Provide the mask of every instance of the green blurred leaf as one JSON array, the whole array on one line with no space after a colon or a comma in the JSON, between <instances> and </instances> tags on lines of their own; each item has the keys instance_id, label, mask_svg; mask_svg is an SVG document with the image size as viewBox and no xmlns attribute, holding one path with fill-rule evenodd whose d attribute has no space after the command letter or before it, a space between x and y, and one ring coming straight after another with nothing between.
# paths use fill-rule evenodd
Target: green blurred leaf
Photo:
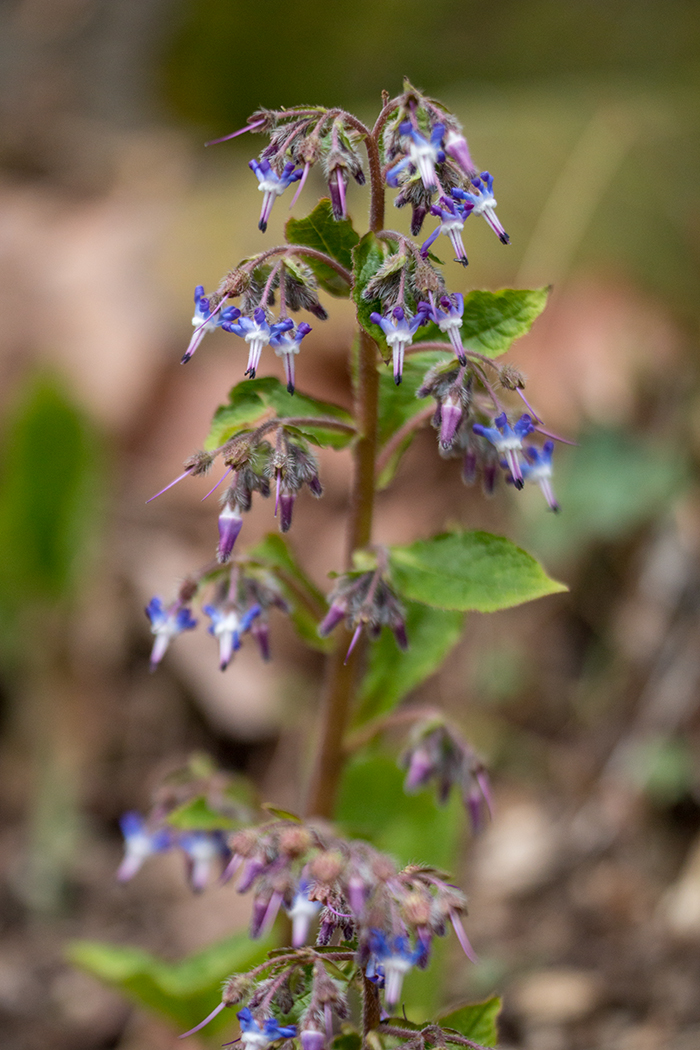
<instances>
[{"instance_id":1,"label":"green blurred leaf","mask_svg":"<svg viewBox=\"0 0 700 1050\"><path fill-rule=\"evenodd\" d=\"M447 654L458 641L463 627L464 613L457 611L438 609L414 602L406 602L406 628L409 641L409 650L403 653L398 647L391 631L385 627L380 637L370 648L367 670L361 683L358 696L359 706L355 719L357 727L392 710L406 694L419 685L440 667Z\"/></svg>"},{"instance_id":2,"label":"green blurred leaf","mask_svg":"<svg viewBox=\"0 0 700 1050\"><path fill-rule=\"evenodd\" d=\"M212 808L204 796L200 796L178 807L169 813L167 817L167 824L182 830L230 830L240 827L242 822L225 815Z\"/></svg>"},{"instance_id":3,"label":"green blurred leaf","mask_svg":"<svg viewBox=\"0 0 700 1050\"><path fill-rule=\"evenodd\" d=\"M205 442L205 449L211 450L221 446L240 430L258 425L270 416L270 409L279 417L331 418L350 426L354 425L352 416L340 406L318 400L297 392L292 396L276 377L262 377L238 383L229 393L229 402L216 410L209 433ZM352 433L326 427L321 422L294 427L300 435L318 446L339 449L346 447L355 437Z\"/></svg>"},{"instance_id":4,"label":"green blurred leaf","mask_svg":"<svg viewBox=\"0 0 700 1050\"><path fill-rule=\"evenodd\" d=\"M487 1047L495 1047L498 1040L497 1020L501 1007L501 999L495 996L483 1002L466 1005L439 1016L438 1021L442 1027L453 1029L466 1038Z\"/></svg>"},{"instance_id":5,"label":"green blurred leaf","mask_svg":"<svg viewBox=\"0 0 700 1050\"><path fill-rule=\"evenodd\" d=\"M297 823L301 823L301 818L290 811L280 808L273 804L267 803L263 803L261 808L268 812L279 819L290 820Z\"/></svg>"},{"instance_id":6,"label":"green blurred leaf","mask_svg":"<svg viewBox=\"0 0 700 1050\"><path fill-rule=\"evenodd\" d=\"M467 532L457 531L439 535L427 540L420 540L408 546L390 548L389 558L392 575L399 593L407 598L443 609L489 612L510 607L536 598L567 590L564 585L548 577L539 563L531 556L507 539L481 531Z\"/></svg>"},{"instance_id":7,"label":"green blurred leaf","mask_svg":"<svg viewBox=\"0 0 700 1050\"><path fill-rule=\"evenodd\" d=\"M246 933L238 933L176 963L170 963L138 948L84 940L72 941L65 951L70 962L109 985L117 988L133 1001L166 1018L184 1031L196 1025L221 1001L221 982L233 972L244 972L263 961L271 945L270 941L252 942ZM214 1037L232 1023L232 1014L225 1010L210 1023L200 1038Z\"/></svg>"},{"instance_id":8,"label":"green blurred leaf","mask_svg":"<svg viewBox=\"0 0 700 1050\"><path fill-rule=\"evenodd\" d=\"M72 586L90 548L88 539L95 520L99 466L96 434L64 394L58 384L48 378L34 381L4 431L4 459L0 484L0 603L12 609L28 600L54 601L65 595Z\"/></svg>"},{"instance_id":9,"label":"green blurred leaf","mask_svg":"<svg viewBox=\"0 0 700 1050\"><path fill-rule=\"evenodd\" d=\"M536 290L506 289L495 291L475 290L465 296L463 320L461 334L464 347L493 358L499 357L510 348L514 340L527 333L536 319L545 308L550 288L544 287ZM433 323L419 329L414 338L414 344L426 341L448 341L448 337Z\"/></svg>"},{"instance_id":10,"label":"green blurred leaf","mask_svg":"<svg viewBox=\"0 0 700 1050\"><path fill-rule=\"evenodd\" d=\"M332 1044L333 1050L361 1050L362 1044L362 1039L359 1033L355 1031L346 1031L334 1038Z\"/></svg>"},{"instance_id":11,"label":"green blurred leaf","mask_svg":"<svg viewBox=\"0 0 700 1050\"><path fill-rule=\"evenodd\" d=\"M288 243L302 245L313 248L330 256L348 270L352 271L352 250L359 241L359 237L348 218L336 221L333 217L330 200L323 197L309 215L302 219L289 219L285 227L285 235ZM321 288L336 296L348 297L351 288L336 271L326 263L308 256L303 256L304 261L313 271Z\"/></svg>"},{"instance_id":12,"label":"green blurred leaf","mask_svg":"<svg viewBox=\"0 0 700 1050\"><path fill-rule=\"evenodd\" d=\"M382 329L369 320L372 312L382 313L382 302L378 299L364 299L362 293L367 284L385 261L388 253L396 249L391 242L379 241L371 231L361 239L353 251L353 283L352 296L357 308L357 316L360 324L377 343L385 360L392 356Z\"/></svg>"},{"instance_id":13,"label":"green blurred leaf","mask_svg":"<svg viewBox=\"0 0 700 1050\"><path fill-rule=\"evenodd\" d=\"M378 432L378 440L380 449L401 427L431 403L431 398L418 399L417 394L426 373L432 366L442 361L455 360L453 353L443 353L439 351L424 351L408 356L405 361L402 383L398 386L394 383L391 371L384 368L380 373ZM414 433L411 433L397 450L381 473L377 483L380 489L385 488L391 481L402 455L413 439Z\"/></svg>"},{"instance_id":14,"label":"green blurred leaf","mask_svg":"<svg viewBox=\"0 0 700 1050\"><path fill-rule=\"evenodd\" d=\"M295 557L288 542L278 533L270 533L246 553L250 558L272 571L280 585L291 609L290 618L301 638L312 648L325 652L331 647L332 642L319 637L317 631L318 624L326 612L327 604L324 596L302 569Z\"/></svg>"}]
</instances>

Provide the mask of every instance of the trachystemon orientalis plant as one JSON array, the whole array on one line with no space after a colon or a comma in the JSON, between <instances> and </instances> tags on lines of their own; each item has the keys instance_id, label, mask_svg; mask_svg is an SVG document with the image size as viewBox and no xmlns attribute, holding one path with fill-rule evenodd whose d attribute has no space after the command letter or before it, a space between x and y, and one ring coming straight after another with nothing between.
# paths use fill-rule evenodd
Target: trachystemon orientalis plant
<instances>
[{"instance_id":1,"label":"trachystemon orientalis plant","mask_svg":"<svg viewBox=\"0 0 700 1050\"><path fill-rule=\"evenodd\" d=\"M252 823L255 804L233 801L228 786L191 776L156 801L148 818L128 813L122 821L127 850L118 876L131 879L149 854L173 848L183 852L195 890L209 882L213 870L252 896L251 937L277 928L285 944L252 969L230 976L204 1025L228 1007L235 1007L242 1043L257 1050L295 1039L307 1050L336 1046L409 1047L481 1044L459 1010L439 1022L419 1025L401 1015L403 977L413 968L429 967L435 939L453 931L467 956L474 958L465 928L466 902L462 892L425 857L403 869L368 843L339 836L331 824L347 756L390 726L411 728L402 760L408 793L433 782L440 802L456 787L477 829L489 815L490 799L486 768L459 731L437 710L391 709L440 665L470 610L494 611L561 590L534 559L503 537L457 529L406 545L376 546L372 530L375 494L389 483L416 430L430 423L437 433L437 453L458 461L464 483L491 493L504 481L517 490L537 483L551 511L558 509L550 478L555 437L526 397L524 375L498 359L531 325L545 305L547 290L466 290L469 230L482 217L503 246L510 241L497 215L493 176L474 165L461 125L445 106L408 85L395 99L386 96L373 128L342 109L309 106L257 111L239 132L264 137L262 152L249 163L263 197L258 226L264 235L277 198L287 194L302 207L310 168L320 167L329 192L304 219L288 219L285 244L269 246L233 267L212 291L195 288L194 332L181 361L190 363L209 331L228 331L243 377L216 412L203 448L188 457L178 481L206 474L219 464L218 542L212 538L212 561L189 575L171 601L154 597L146 609L154 637L151 664L155 669L176 637L207 616L224 671L249 633L268 660L273 609L290 616L304 641L328 652L315 757L303 820L270 807L261 823ZM254 499L267 499L283 535L292 530L295 501L324 493L314 447L352 450L345 565L336 567L327 604L299 566L290 544L275 532L246 549L244 521ZM353 298L358 332L351 358L353 412L301 393L315 350L311 330L325 321L327 295ZM369 230L360 235L347 213L346 193L350 180L369 187ZM389 227L384 215L387 186L397 208L411 206L410 237ZM447 285L435 252L451 254L463 267L460 288Z\"/></svg>"}]
</instances>

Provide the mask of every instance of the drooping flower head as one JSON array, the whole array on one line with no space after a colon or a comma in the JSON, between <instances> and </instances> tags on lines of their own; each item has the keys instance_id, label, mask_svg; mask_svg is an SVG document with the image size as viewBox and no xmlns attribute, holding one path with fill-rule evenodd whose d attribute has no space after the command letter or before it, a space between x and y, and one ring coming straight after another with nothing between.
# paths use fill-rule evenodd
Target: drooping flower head
<instances>
[{"instance_id":1,"label":"drooping flower head","mask_svg":"<svg viewBox=\"0 0 700 1050\"><path fill-rule=\"evenodd\" d=\"M153 671L161 661L172 639L184 631L196 628L197 621L192 617L191 610L179 602L174 603L168 610L164 608L162 600L158 597L153 597L145 610L151 624L151 630L155 637L150 659L151 670Z\"/></svg>"},{"instance_id":2,"label":"drooping flower head","mask_svg":"<svg viewBox=\"0 0 700 1050\"><path fill-rule=\"evenodd\" d=\"M545 498L550 509L556 513L560 508L551 485L552 467L552 458L554 446L554 442L548 439L541 449L531 446L524 450L528 461L521 464L522 475L524 479L538 484Z\"/></svg>"},{"instance_id":3,"label":"drooping flower head","mask_svg":"<svg viewBox=\"0 0 700 1050\"><path fill-rule=\"evenodd\" d=\"M411 343L414 335L420 325L426 324L427 312L430 308L428 304L421 303L417 312L410 321L406 317L404 309L400 306L396 306L389 315L385 317L374 311L370 316L371 321L380 326L385 336L387 343L392 351L394 380L397 385L401 384L405 351Z\"/></svg>"},{"instance_id":4,"label":"drooping flower head","mask_svg":"<svg viewBox=\"0 0 700 1050\"><path fill-rule=\"evenodd\" d=\"M219 640L220 663L220 670L224 671L227 667L234 652L240 649L242 635L250 629L253 622L261 611L260 605L256 604L242 611L234 604L227 602L217 606L210 604L203 606L203 611L212 621L207 631Z\"/></svg>"},{"instance_id":5,"label":"drooping flower head","mask_svg":"<svg viewBox=\"0 0 700 1050\"><path fill-rule=\"evenodd\" d=\"M184 365L193 355L207 332L213 331L227 322L232 322L240 316L240 310L233 306L224 308L225 297L221 299L218 305L212 309L209 297L204 295L204 289L203 285L197 285L194 295L195 309L192 322L195 329L189 344L181 360Z\"/></svg>"},{"instance_id":6,"label":"drooping flower head","mask_svg":"<svg viewBox=\"0 0 700 1050\"><path fill-rule=\"evenodd\" d=\"M496 215L495 210L497 203L493 193L493 178L488 171L483 171L479 177L473 179L472 183L479 193L474 194L454 187L451 192L456 199L473 204L473 215L482 215L503 244L508 244L510 239Z\"/></svg>"},{"instance_id":7,"label":"drooping flower head","mask_svg":"<svg viewBox=\"0 0 700 1050\"><path fill-rule=\"evenodd\" d=\"M252 318L247 316L240 316L237 321L222 325L227 331L231 331L243 338L249 345L249 354L247 366L244 374L251 378L255 378L262 350L271 341L272 329L267 320L265 310L261 307L257 307L254 311ZM289 322L293 327L293 322Z\"/></svg>"},{"instance_id":8,"label":"drooping flower head","mask_svg":"<svg viewBox=\"0 0 700 1050\"><path fill-rule=\"evenodd\" d=\"M116 876L120 882L128 881L135 875L148 857L155 853L164 851L170 848L172 844L172 838L169 832L162 828L150 832L145 821L137 812L131 811L124 814L120 820L120 827L124 838L125 854Z\"/></svg>"},{"instance_id":9,"label":"drooping flower head","mask_svg":"<svg viewBox=\"0 0 700 1050\"><path fill-rule=\"evenodd\" d=\"M254 1017L250 1009L246 1007L237 1013L241 1031L241 1042L252 1050L265 1050L271 1043L283 1039L296 1037L297 1030L295 1025L281 1026L276 1018L267 1016L261 1025Z\"/></svg>"},{"instance_id":10,"label":"drooping flower head","mask_svg":"<svg viewBox=\"0 0 700 1050\"><path fill-rule=\"evenodd\" d=\"M494 427L486 427L480 424L474 424L472 428L475 433L484 437L493 444L499 454L503 455L512 477L515 488L523 489L524 480L518 455L523 439L535 429L530 415L524 414L511 426L505 413L501 413L494 421Z\"/></svg>"},{"instance_id":11,"label":"drooping flower head","mask_svg":"<svg viewBox=\"0 0 700 1050\"><path fill-rule=\"evenodd\" d=\"M276 355L283 358L288 393L293 394L295 389L295 367L294 356L299 353L301 341L311 330L311 326L302 321L295 330L291 320L286 319L272 326L270 342L274 349ZM289 320L289 325L285 324Z\"/></svg>"},{"instance_id":12,"label":"drooping flower head","mask_svg":"<svg viewBox=\"0 0 700 1050\"><path fill-rule=\"evenodd\" d=\"M473 209L473 205L468 201L463 201L442 197L438 205L432 205L430 211L441 219L440 224L427 240L421 245L420 254L427 259L429 249L440 234L444 234L449 237L455 254L455 260L465 266L468 265L468 260L461 236L465 221Z\"/></svg>"},{"instance_id":13,"label":"drooping flower head","mask_svg":"<svg viewBox=\"0 0 700 1050\"><path fill-rule=\"evenodd\" d=\"M429 311L429 319L436 323L442 333L446 333L461 365L465 365L466 361L460 333L463 324L464 304L464 297L460 292L440 297L438 306L431 297L431 304L420 304L426 306Z\"/></svg>"},{"instance_id":14,"label":"drooping flower head","mask_svg":"<svg viewBox=\"0 0 700 1050\"><path fill-rule=\"evenodd\" d=\"M264 194L259 226L262 232L266 231L267 226L275 199L292 183L302 178L303 169L295 169L294 162L288 162L284 167L281 174L277 174L267 159L257 160L253 159L249 162L249 166L259 181L259 190Z\"/></svg>"},{"instance_id":15,"label":"drooping flower head","mask_svg":"<svg viewBox=\"0 0 700 1050\"><path fill-rule=\"evenodd\" d=\"M409 121L404 121L398 129L406 142L407 155L387 172L386 179L388 185L395 187L399 185L398 178L399 174L411 165L419 174L424 187L429 190L436 189L438 185L435 164L444 162L445 154L442 147L445 130L444 124L438 123L432 127L429 140Z\"/></svg>"},{"instance_id":16,"label":"drooping flower head","mask_svg":"<svg viewBox=\"0 0 700 1050\"><path fill-rule=\"evenodd\" d=\"M292 947L300 947L306 943L311 922L321 910L322 906L320 902L309 899L310 883L304 878L300 882L291 904L287 909L287 913L292 920Z\"/></svg>"},{"instance_id":17,"label":"drooping flower head","mask_svg":"<svg viewBox=\"0 0 700 1050\"><path fill-rule=\"evenodd\" d=\"M399 1001L404 978L413 966L420 961L425 952L424 946L419 942L416 948L412 948L408 936L400 935L390 938L380 931L372 928L369 935L370 959L367 968L367 977L371 980L374 976L383 980L385 1002L388 1007L394 1007Z\"/></svg>"}]
</instances>

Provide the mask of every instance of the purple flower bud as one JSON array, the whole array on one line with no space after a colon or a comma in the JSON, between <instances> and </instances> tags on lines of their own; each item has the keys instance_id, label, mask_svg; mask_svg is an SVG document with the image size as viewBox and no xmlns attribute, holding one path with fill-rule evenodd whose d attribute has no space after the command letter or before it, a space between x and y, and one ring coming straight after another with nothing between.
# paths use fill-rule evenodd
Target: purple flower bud
<instances>
[{"instance_id":1,"label":"purple flower bud","mask_svg":"<svg viewBox=\"0 0 700 1050\"><path fill-rule=\"evenodd\" d=\"M449 394L440 406L441 416L440 441L444 449L449 449L453 443L455 435L463 414L462 405L458 397Z\"/></svg>"},{"instance_id":2,"label":"purple flower bud","mask_svg":"<svg viewBox=\"0 0 700 1050\"><path fill-rule=\"evenodd\" d=\"M315 1028L309 1028L302 1030L300 1035L302 1050L323 1050L326 1041L325 1036L321 1031Z\"/></svg>"},{"instance_id":3,"label":"purple flower bud","mask_svg":"<svg viewBox=\"0 0 700 1050\"><path fill-rule=\"evenodd\" d=\"M238 508L227 503L222 509L218 519L219 541L217 556L219 562L223 564L229 560L236 540L243 524L242 516Z\"/></svg>"},{"instance_id":4,"label":"purple flower bud","mask_svg":"<svg viewBox=\"0 0 700 1050\"><path fill-rule=\"evenodd\" d=\"M346 604L343 602L333 602L328 612L323 620L318 624L318 633L320 637L327 637L330 633L344 618L346 614Z\"/></svg>"},{"instance_id":5,"label":"purple flower bud","mask_svg":"<svg viewBox=\"0 0 700 1050\"><path fill-rule=\"evenodd\" d=\"M251 628L251 633L259 648L262 659L266 662L270 661L269 628L267 622L260 619L256 620Z\"/></svg>"},{"instance_id":6,"label":"purple flower bud","mask_svg":"<svg viewBox=\"0 0 700 1050\"><path fill-rule=\"evenodd\" d=\"M351 909L355 916L360 917L364 911L366 900L366 887L364 882L358 875L352 875L348 880L347 888L348 900Z\"/></svg>"},{"instance_id":7,"label":"purple flower bud","mask_svg":"<svg viewBox=\"0 0 700 1050\"><path fill-rule=\"evenodd\" d=\"M412 793L425 784L435 772L435 765L432 757L426 748L422 747L418 747L411 753L409 768L404 784L404 790L408 793Z\"/></svg>"},{"instance_id":8,"label":"purple flower bud","mask_svg":"<svg viewBox=\"0 0 700 1050\"><path fill-rule=\"evenodd\" d=\"M292 516L293 508L296 497L296 493L286 492L282 492L279 499L280 513L280 529L283 533L289 531L292 523Z\"/></svg>"}]
</instances>

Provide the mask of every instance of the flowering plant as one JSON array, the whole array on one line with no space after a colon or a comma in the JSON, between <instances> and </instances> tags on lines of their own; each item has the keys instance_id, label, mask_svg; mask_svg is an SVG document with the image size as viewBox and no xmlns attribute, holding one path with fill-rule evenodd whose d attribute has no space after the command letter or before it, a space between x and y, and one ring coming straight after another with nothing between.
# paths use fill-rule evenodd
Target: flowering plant
<instances>
[{"instance_id":1,"label":"flowering plant","mask_svg":"<svg viewBox=\"0 0 700 1050\"><path fill-rule=\"evenodd\" d=\"M287 243L267 248L230 270L212 293L195 289L194 333L182 360L188 363L208 332L220 327L249 345L245 377L216 412L203 448L189 457L177 481L206 474L220 460L226 486L220 498L216 558L187 577L170 604L154 597L146 609L155 638L150 663L155 670L180 632L196 628L195 602L210 619L223 672L249 633L268 660L270 613L289 614L303 640L328 652L317 748L304 819L267 806L267 820L251 824L253 809L220 786L212 793L213 771L183 779L175 796L158 797L148 818L129 813L122 822L127 848L119 877L131 878L149 855L176 847L185 853L193 889L203 889L217 863L224 879L253 894L250 935L259 938L287 911L286 946L226 980L220 1001L193 1033L236 1004L241 1043L260 1048L297 1038L304 1050L320 1050L343 1038L358 1046L478 1046L495 1041L494 1014L485 1030L470 1007L423 1026L391 1016L401 1006L404 974L430 964L433 941L452 929L468 958L475 958L464 927L466 897L427 857L404 868L368 843L339 835L331 826L346 760L389 725L413 727L404 756L407 793L434 781L442 803L456 786L477 831L492 807L485 767L458 729L438 711L394 707L440 665L470 610L495 611L564 589L533 558L503 537L457 529L404 546L373 545L372 527L375 492L388 485L416 430L430 422L438 434L438 454L461 461L463 481L492 493L501 477L519 491L529 480L540 485L551 510L558 510L550 480L554 439L526 398L524 376L498 359L545 308L547 290L470 291L448 288L432 248L444 233L459 263L468 264L463 238L470 216L483 216L504 245L510 241L497 217L492 175L474 166L461 126L447 108L407 84L397 98L386 97L373 129L342 109L311 107L257 111L241 131L266 135L269 142L250 164L264 198L258 227L265 233L275 201L297 182L292 205L302 197L311 167L321 166L330 193L304 218L286 222ZM292 529L294 503L306 487L317 499L323 492L314 448L351 449L353 461L345 565L339 568L327 605L298 563L290 545L277 533L244 550L240 538L253 498L271 498L282 534ZM320 292L354 299L358 326L357 349L352 358L354 412L298 392L296 357L302 379L313 350L309 324L289 316L302 311L324 321ZM413 238L433 216L439 220L422 244L384 224L385 186L398 189L395 206L411 205ZM361 237L347 214L346 191L350 177L363 186L366 162L369 176L369 230ZM285 382L260 372L269 345L283 361ZM361 996L361 1017L353 1004L353 990Z\"/></svg>"}]
</instances>

